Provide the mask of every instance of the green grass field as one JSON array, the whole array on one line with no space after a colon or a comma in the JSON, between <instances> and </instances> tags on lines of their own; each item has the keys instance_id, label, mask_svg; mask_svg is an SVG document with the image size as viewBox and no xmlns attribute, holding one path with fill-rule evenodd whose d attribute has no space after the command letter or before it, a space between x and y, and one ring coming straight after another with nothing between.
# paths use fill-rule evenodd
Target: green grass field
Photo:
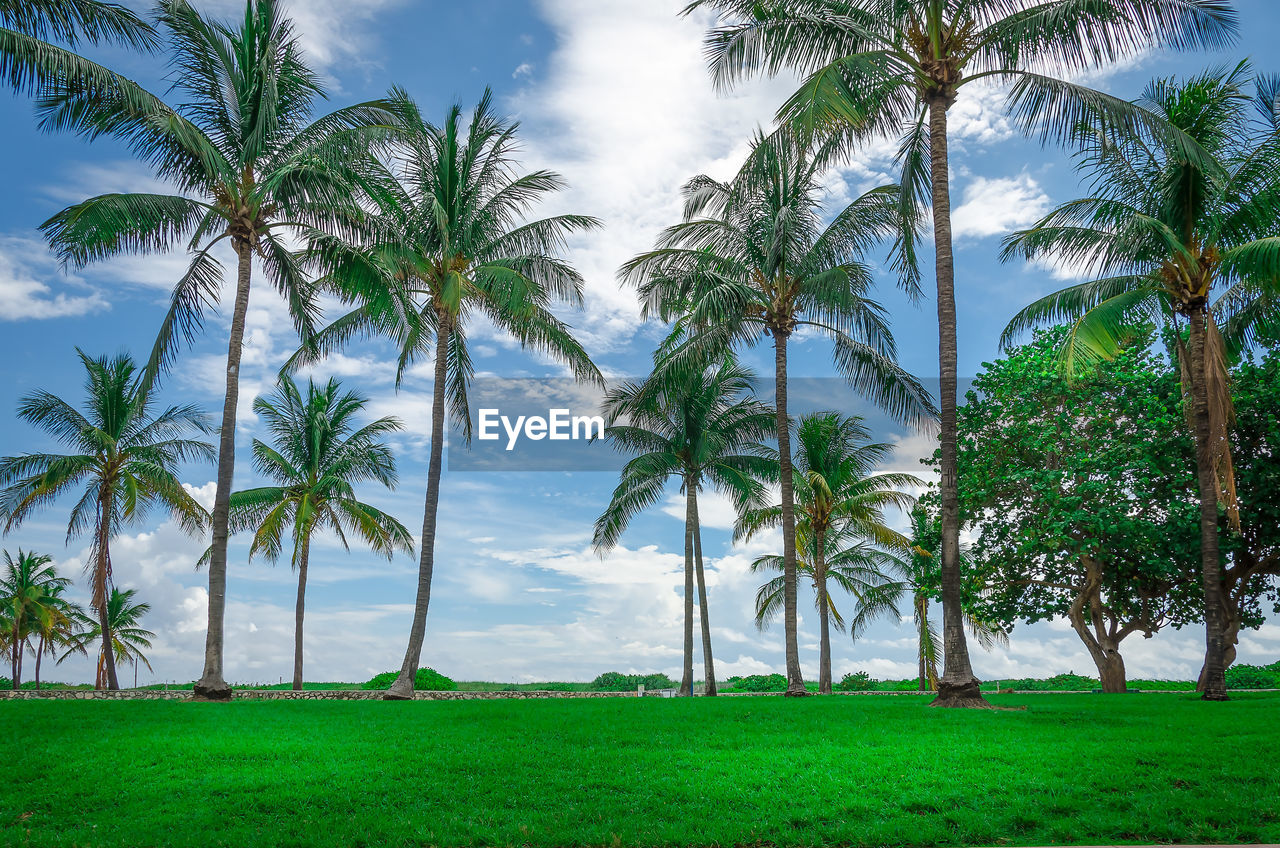
<instances>
[{"instance_id":1,"label":"green grass field","mask_svg":"<svg viewBox=\"0 0 1280 848\"><path fill-rule=\"evenodd\" d=\"M938 711L917 695L892 697L552 700L433 702L0 702L0 844L49 846L554 845L970 845L1156 842L1280 842L1280 696L1243 695L1227 704L1206 704L1182 695L1038 695L994 697L1001 706L1027 705L1026 711Z\"/></svg>"}]
</instances>

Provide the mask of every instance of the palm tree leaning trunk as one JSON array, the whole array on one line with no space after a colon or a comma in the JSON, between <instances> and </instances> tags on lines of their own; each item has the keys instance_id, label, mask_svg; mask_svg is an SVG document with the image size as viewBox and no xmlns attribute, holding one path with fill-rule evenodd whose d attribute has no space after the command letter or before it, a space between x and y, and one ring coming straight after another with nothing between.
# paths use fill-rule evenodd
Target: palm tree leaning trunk
<instances>
[{"instance_id":1,"label":"palm tree leaning trunk","mask_svg":"<svg viewBox=\"0 0 1280 848\"><path fill-rule=\"evenodd\" d=\"M826 535L825 530L819 528L814 530L813 573L818 605L820 637L819 694L832 694L832 685L830 627L830 616L831 606L828 592L825 555Z\"/></svg>"},{"instance_id":2,"label":"palm tree leaning trunk","mask_svg":"<svg viewBox=\"0 0 1280 848\"><path fill-rule=\"evenodd\" d=\"M99 519L95 542L92 596L91 607L97 612L101 634L102 653L104 658L103 678L107 689L118 691L119 687L115 664L108 604L112 574L109 545L111 535L112 489L103 486L99 499Z\"/></svg>"},{"instance_id":3,"label":"palm tree leaning trunk","mask_svg":"<svg viewBox=\"0 0 1280 848\"><path fill-rule=\"evenodd\" d=\"M686 505L684 551L683 642L684 646L681 682L679 692L681 696L693 696L693 613L695 554L695 525L696 521L695 490L695 483L686 476L684 485Z\"/></svg>"},{"instance_id":4,"label":"palm tree leaning trunk","mask_svg":"<svg viewBox=\"0 0 1280 848\"><path fill-rule=\"evenodd\" d=\"M964 628L961 604L961 577L959 563L959 504L957 458L958 423L957 418L958 349L955 299L947 127L947 110L956 98L953 90L932 91L929 101L929 142L934 233L939 341L941 478L939 487L941 502L941 555L944 673L938 684L938 701L950 705L963 706L985 703L972 670Z\"/></svg>"},{"instance_id":5,"label":"palm tree leaning trunk","mask_svg":"<svg viewBox=\"0 0 1280 848\"><path fill-rule=\"evenodd\" d=\"M231 319L225 375L225 391L219 439L215 495L212 513L212 536L208 570L208 620L203 671L198 686L204 698L227 699L230 691L224 682L223 656L228 544L229 536L229 505L234 476L236 424L239 394L239 377L247 312L252 279L252 255L251 238L248 233L237 233L233 238L238 263L236 293Z\"/></svg>"},{"instance_id":6,"label":"palm tree leaning trunk","mask_svg":"<svg viewBox=\"0 0 1280 848\"><path fill-rule=\"evenodd\" d=\"M298 583L295 610L295 642L292 687L293 691L302 691L303 686L305 594L308 573L310 538L310 533L304 535L299 542L297 555Z\"/></svg>"},{"instance_id":7,"label":"palm tree leaning trunk","mask_svg":"<svg viewBox=\"0 0 1280 848\"><path fill-rule=\"evenodd\" d=\"M1204 700L1226 700L1225 664L1226 632L1226 614L1219 551L1219 493L1218 470L1213 449L1207 379L1207 346L1208 326L1206 305L1202 302L1190 307L1188 316L1190 325L1188 346L1193 428L1200 513L1202 572L1206 622L1206 655L1201 677L1201 687Z\"/></svg>"},{"instance_id":8,"label":"palm tree leaning trunk","mask_svg":"<svg viewBox=\"0 0 1280 848\"><path fill-rule=\"evenodd\" d=\"M716 696L717 692L709 617L709 606L704 573L700 521L697 498L697 488L695 488L693 503L693 523L695 568L699 602L699 611L704 661L705 696Z\"/></svg>"},{"instance_id":9,"label":"palm tree leaning trunk","mask_svg":"<svg viewBox=\"0 0 1280 848\"><path fill-rule=\"evenodd\" d=\"M787 347L790 329L775 325L771 328L775 350L775 404L781 492L781 518L784 547L784 607L785 657L787 682L786 697L807 696L799 661L798 634L798 605L794 498L787 385Z\"/></svg>"},{"instance_id":10,"label":"palm tree leaning trunk","mask_svg":"<svg viewBox=\"0 0 1280 848\"><path fill-rule=\"evenodd\" d=\"M446 392L448 369L449 336L453 332L448 315L442 315L437 326L433 386L432 421L428 474L420 552L419 575L415 603L415 609L407 647L399 675L385 695L390 700L413 698L415 674L420 661L425 635L426 620L430 599L434 565L435 540L442 469L442 455L445 438Z\"/></svg>"}]
</instances>

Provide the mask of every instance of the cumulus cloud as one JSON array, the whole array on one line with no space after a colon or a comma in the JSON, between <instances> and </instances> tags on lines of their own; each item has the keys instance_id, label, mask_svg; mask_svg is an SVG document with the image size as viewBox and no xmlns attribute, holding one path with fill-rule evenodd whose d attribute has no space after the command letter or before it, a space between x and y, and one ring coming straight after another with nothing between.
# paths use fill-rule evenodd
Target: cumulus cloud
<instances>
[{"instance_id":1,"label":"cumulus cloud","mask_svg":"<svg viewBox=\"0 0 1280 848\"><path fill-rule=\"evenodd\" d=\"M1033 223L1049 211L1050 199L1034 178L1025 173L1013 178L991 178L976 176L963 189L962 204L953 210L953 235L958 239L967 237L982 238L1005 234Z\"/></svg>"},{"instance_id":2,"label":"cumulus cloud","mask_svg":"<svg viewBox=\"0 0 1280 848\"><path fill-rule=\"evenodd\" d=\"M31 238L9 236L0 238L0 320L11 321L79 316L106 309L109 305L101 294L75 277L66 276L44 243Z\"/></svg>"}]
</instances>

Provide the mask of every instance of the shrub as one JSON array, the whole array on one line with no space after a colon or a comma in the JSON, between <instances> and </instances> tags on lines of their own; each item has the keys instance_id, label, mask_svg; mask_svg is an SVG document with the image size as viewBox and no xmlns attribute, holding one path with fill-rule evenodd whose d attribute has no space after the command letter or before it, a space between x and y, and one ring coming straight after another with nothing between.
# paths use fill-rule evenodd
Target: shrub
<instances>
[{"instance_id":1,"label":"shrub","mask_svg":"<svg viewBox=\"0 0 1280 848\"><path fill-rule=\"evenodd\" d=\"M743 677L734 677L726 681L732 688L740 691L757 692L781 692L787 690L787 681L786 676L776 673L765 675L751 675Z\"/></svg>"},{"instance_id":2,"label":"shrub","mask_svg":"<svg viewBox=\"0 0 1280 848\"><path fill-rule=\"evenodd\" d=\"M12 689L12 681L9 677L0 676L0 689L8 690Z\"/></svg>"},{"instance_id":3,"label":"shrub","mask_svg":"<svg viewBox=\"0 0 1280 848\"><path fill-rule=\"evenodd\" d=\"M451 679L429 668L419 668L415 674L414 689L421 691L449 691L456 690L457 684ZM398 672L388 672L377 675L360 687L366 690L386 689L392 684L398 675Z\"/></svg>"},{"instance_id":4,"label":"shrub","mask_svg":"<svg viewBox=\"0 0 1280 848\"><path fill-rule=\"evenodd\" d=\"M1275 663L1270 666L1259 666L1244 664L1238 664L1228 667L1226 671L1226 684L1229 689L1268 689L1277 687L1277 675L1276 670L1280 663Z\"/></svg>"},{"instance_id":5,"label":"shrub","mask_svg":"<svg viewBox=\"0 0 1280 848\"><path fill-rule=\"evenodd\" d=\"M868 673L864 671L857 671L844 675L838 687L842 691L872 691L878 689L878 685L879 681L872 679Z\"/></svg>"},{"instance_id":6,"label":"shrub","mask_svg":"<svg viewBox=\"0 0 1280 848\"><path fill-rule=\"evenodd\" d=\"M632 691L637 689L639 685L643 685L646 690L655 690L677 688L677 684L664 674L658 673L643 675L614 672L607 672L598 676L590 685L590 689L594 691Z\"/></svg>"}]
</instances>

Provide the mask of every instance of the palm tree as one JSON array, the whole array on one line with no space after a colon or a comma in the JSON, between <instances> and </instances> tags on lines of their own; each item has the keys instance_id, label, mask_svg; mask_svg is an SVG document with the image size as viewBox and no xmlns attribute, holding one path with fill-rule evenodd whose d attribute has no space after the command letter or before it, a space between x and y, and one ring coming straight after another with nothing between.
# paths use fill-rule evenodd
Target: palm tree
<instances>
[{"instance_id":1,"label":"palm tree","mask_svg":"<svg viewBox=\"0 0 1280 848\"><path fill-rule=\"evenodd\" d=\"M103 688L108 669L124 662L133 665L136 673L139 661L153 670L142 650L151 648L155 633L141 627L139 620L151 610L150 603L132 603L137 591L131 588L123 591L113 587L107 605L111 650L106 651L106 642L101 639L101 625L89 618L80 619L85 628L67 640L67 648L58 661L59 665L74 653L87 656L90 648L96 645L98 653L96 686Z\"/></svg>"},{"instance_id":2,"label":"palm tree","mask_svg":"<svg viewBox=\"0 0 1280 848\"><path fill-rule=\"evenodd\" d=\"M226 240L235 252L237 265L234 304L231 315L212 528L205 665L195 690L202 699L230 699L230 690L223 678L223 625L226 597L226 555L242 343L255 259L287 303L298 332L306 338L316 316L316 286L307 279L286 242L288 235L316 227L339 228L359 215L356 170L363 160L375 126L390 120L380 101L342 108L313 121L312 108L325 95L313 70L306 65L290 21L275 0L248 0L240 28L206 19L184 0L162 0L157 11L181 104L175 108L128 80L105 88L80 86L73 80L46 85L39 107L43 128L120 139L181 194L106 194L75 205L47 220L41 227L64 262L75 267L124 253L153 254L183 246L194 255L188 269L177 282L147 367L148 384L172 361L182 340L189 341L201 330L205 313L218 302L224 269L212 251Z\"/></svg>"},{"instance_id":3,"label":"palm tree","mask_svg":"<svg viewBox=\"0 0 1280 848\"><path fill-rule=\"evenodd\" d=\"M42 660L45 655L55 655L58 648L66 643L73 633L77 622L88 618L80 606L62 595L71 581L64 583L50 583L47 587L44 599L36 611L34 636L39 637L31 649L36 660L33 676L36 689L40 689L40 675Z\"/></svg>"},{"instance_id":4,"label":"palm tree","mask_svg":"<svg viewBox=\"0 0 1280 848\"><path fill-rule=\"evenodd\" d=\"M83 412L49 392L38 391L20 400L18 417L41 429L75 452L70 454L34 453L0 459L0 516L7 534L36 510L73 491L81 492L68 521L67 541L88 532L93 536L87 569L91 584L90 606L98 617L104 643L111 637L106 605L112 585L110 542L123 525L142 523L156 506L167 510L186 532L202 532L207 525L208 515L179 482L176 469L185 461L212 461L215 452L210 444L187 437L193 432L210 433L206 417L194 405L172 406L154 414L153 398L130 356L92 358L77 350L87 376ZM108 653L105 682L110 689L118 689L115 668Z\"/></svg>"},{"instance_id":5,"label":"palm tree","mask_svg":"<svg viewBox=\"0 0 1280 848\"><path fill-rule=\"evenodd\" d=\"M843 628L843 619L832 605L828 579L852 594L860 603L869 590L890 580L885 569L892 570L897 558L883 549L905 552L909 546L907 539L886 525L884 511L887 507L910 508L916 500L900 490L904 487L923 487L923 481L906 473L872 473L894 454L892 444L871 442L871 434L861 417L825 412L800 417L796 430L797 442L792 468L797 511L796 538L803 541L807 562L800 569L813 579L820 631L819 692L828 695L832 690L830 627ZM777 505L745 512L736 529L736 536L747 540L764 529L782 525L782 506ZM785 598L785 585L773 580L757 593L757 624L767 623L776 613L779 589ZM754 570L775 569L777 557L762 557L753 564Z\"/></svg>"},{"instance_id":6,"label":"palm tree","mask_svg":"<svg viewBox=\"0 0 1280 848\"><path fill-rule=\"evenodd\" d=\"M298 575L295 627L293 690L303 689L303 627L306 583L311 541L317 530L332 530L348 550L347 536L356 536L389 560L398 549L412 555L412 535L396 519L355 498L354 484L372 480L394 490L397 480L393 453L379 438L402 428L395 418L382 418L356 429L354 418L364 410L368 400L351 391L341 395L339 383L332 379L321 389L311 382L305 399L293 381L285 378L274 396L256 398L253 409L274 437L274 447L256 439L253 444L254 468L276 484L235 492L229 501L232 532L253 531L249 557L262 552L270 561L278 560L285 546L285 532L292 537L291 563Z\"/></svg>"},{"instance_id":7,"label":"palm tree","mask_svg":"<svg viewBox=\"0 0 1280 848\"><path fill-rule=\"evenodd\" d=\"M730 495L740 509L763 501L762 477L771 471L760 443L773 429L773 410L750 395L755 376L727 356L718 363L679 380L660 370L644 382L624 382L609 391L603 406L610 424L605 433L610 442L621 450L636 454L626 465L608 506L596 522L593 543L601 553L615 546L634 516L660 500L670 479L678 480L686 502L685 534L684 661L680 694L693 694L693 598L695 573L699 600L707 696L716 694L707 597L702 558L698 493L707 486Z\"/></svg>"},{"instance_id":8,"label":"palm tree","mask_svg":"<svg viewBox=\"0 0 1280 848\"><path fill-rule=\"evenodd\" d=\"M1094 278L1046 296L1021 311L1008 325L1001 342L1007 348L1025 328L1067 319L1072 323L1061 350L1061 366L1070 373L1119 353L1124 325L1164 321L1174 332L1196 454L1207 647L1202 686L1205 700L1225 700L1225 612L1219 544L1219 503L1225 502L1231 522L1238 527L1228 436L1231 414L1227 336L1236 349L1249 343L1260 314L1254 303L1273 304L1280 286L1280 132L1271 119L1258 128L1249 127L1250 99L1241 87L1249 68L1244 62L1232 70L1216 69L1183 81L1158 80L1149 85L1139 103L1191 137L1206 154L1201 162L1191 161L1178 147L1141 135L1082 132L1080 168L1091 177L1093 195L1064 204L1029 229L1007 237L1004 256L1040 257L1083 265Z\"/></svg>"},{"instance_id":9,"label":"palm tree","mask_svg":"<svg viewBox=\"0 0 1280 848\"><path fill-rule=\"evenodd\" d=\"M924 202L932 205L938 316L941 411L942 591L946 667L936 706L985 706L968 658L960 596L956 394L958 359L947 130L948 112L966 85L982 82L1012 85L1006 103L1013 118L1047 138L1067 135L1082 116L1094 112L1123 125L1158 126L1159 119L1106 94L1051 76L1071 74L1130 55L1145 47L1180 49L1228 46L1236 35L1236 16L1222 0L1044 0L1035 3L1004 0L783 0L768 4L747 0L694 0L685 12L704 7L721 12L728 21L708 33L706 44L713 79L723 89L747 75L794 69L809 75L801 88L781 110L780 117L806 131L832 132L853 142L875 137L901 136L901 207L905 214ZM915 260L908 241L899 257L910 266Z\"/></svg>"},{"instance_id":10,"label":"palm tree","mask_svg":"<svg viewBox=\"0 0 1280 848\"><path fill-rule=\"evenodd\" d=\"M0 581L0 602L5 608L6 646L10 652L12 689L20 688L22 661L33 635L42 637L47 626L50 630L60 613L60 594L70 583L69 579L58 576L52 564L53 557L19 550L17 558L11 557L8 551L4 551L5 571ZM37 652L36 685L39 689L39 660L42 652Z\"/></svg>"},{"instance_id":11,"label":"palm tree","mask_svg":"<svg viewBox=\"0 0 1280 848\"><path fill-rule=\"evenodd\" d=\"M569 235L599 227L597 219L568 214L527 222L524 216L542 199L565 185L557 173L541 170L519 175L515 154L518 125L495 114L487 90L468 119L459 104L450 108L442 125L428 122L402 91L392 95L400 121L395 156L383 165L374 190L379 215L348 237L315 237L309 255L324 277L353 292L356 307L322 331L285 367L313 360L338 349L354 336L389 337L399 348L397 386L408 364L430 355L434 368L431 443L415 612L400 673L385 696L390 699L411 698L422 649L432 581L446 410L470 438L467 388L473 371L465 336L468 324L480 316L515 337L524 347L545 353L568 365L578 379L600 382L599 372L570 331L549 309L553 298L581 304L583 277L559 256Z\"/></svg>"},{"instance_id":12,"label":"palm tree","mask_svg":"<svg viewBox=\"0 0 1280 848\"><path fill-rule=\"evenodd\" d=\"M38 93L44 85L74 81L74 85L97 90L118 86L124 82L119 76L79 55L75 50L83 44L116 44L144 51L154 50L157 45L154 29L123 5L97 0L0 0L0 76L16 91Z\"/></svg>"},{"instance_id":13,"label":"palm tree","mask_svg":"<svg viewBox=\"0 0 1280 848\"><path fill-rule=\"evenodd\" d=\"M643 311L666 320L679 317L692 335L670 355L671 368L716 347L772 339L775 356L775 435L778 441L781 473L781 522L784 546L784 617L788 695L805 695L796 639L796 570L795 521L787 389L788 340L798 328L810 328L834 340L835 366L859 389L898 417L920 423L932 414L932 404L924 388L897 365L895 345L881 306L868 296L874 277L862 255L881 238L897 233L902 238L894 188L878 188L857 199L824 227L819 177L838 153L837 143L811 144L794 134L783 132L767 138L757 134L748 162L730 184L699 175L686 185L685 221L663 232L656 249L626 262L619 275L639 288Z\"/></svg>"}]
</instances>

